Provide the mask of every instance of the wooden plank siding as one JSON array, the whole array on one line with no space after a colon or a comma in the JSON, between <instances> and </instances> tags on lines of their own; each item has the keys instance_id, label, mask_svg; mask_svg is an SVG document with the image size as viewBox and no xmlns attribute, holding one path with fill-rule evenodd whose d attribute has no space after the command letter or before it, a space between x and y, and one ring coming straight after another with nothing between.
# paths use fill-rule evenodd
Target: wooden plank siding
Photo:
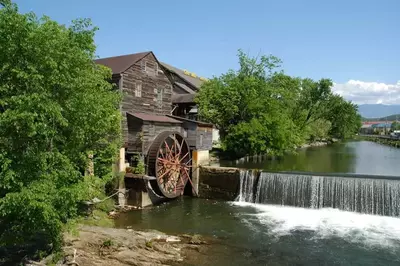
<instances>
[{"instance_id":1,"label":"wooden plank siding","mask_svg":"<svg viewBox=\"0 0 400 266\"><path fill-rule=\"evenodd\" d=\"M212 148L212 127L206 127L198 126L196 132L196 149L199 150L211 150Z\"/></svg>"},{"instance_id":2,"label":"wooden plank siding","mask_svg":"<svg viewBox=\"0 0 400 266\"><path fill-rule=\"evenodd\" d=\"M193 121L182 120L182 135L184 135L191 149L202 150L211 150L212 148L212 127L200 126L195 122ZM186 135L185 133L186 130Z\"/></svg>"},{"instance_id":3,"label":"wooden plank siding","mask_svg":"<svg viewBox=\"0 0 400 266\"><path fill-rule=\"evenodd\" d=\"M197 124L192 122L183 121L182 128L183 128L182 133L186 139L188 144L191 149L195 149L196 148L197 138L196 127L197 129ZM186 135L185 133L186 130Z\"/></svg>"},{"instance_id":4,"label":"wooden plank siding","mask_svg":"<svg viewBox=\"0 0 400 266\"><path fill-rule=\"evenodd\" d=\"M181 124L163 123L155 122L151 122L145 121L143 125L143 152L147 153L148 150L150 146L156 137L161 133L167 131L176 131L180 133L182 133L182 131Z\"/></svg>"},{"instance_id":5,"label":"wooden plank siding","mask_svg":"<svg viewBox=\"0 0 400 266\"><path fill-rule=\"evenodd\" d=\"M170 114L172 110L172 85L170 81L163 71L156 71L161 68L158 64L156 59L152 53L151 53L133 65L121 74L122 78L121 89L123 96L121 105L122 121L122 130L125 147L129 147L129 149L134 149L139 148L139 146L136 139L132 139L136 133L129 134L133 128L131 125L128 131L127 112L134 113L144 113L158 115L163 115ZM157 101L158 89L162 89L162 103L160 106ZM136 84L141 83L141 96L135 95Z\"/></svg>"}]
</instances>

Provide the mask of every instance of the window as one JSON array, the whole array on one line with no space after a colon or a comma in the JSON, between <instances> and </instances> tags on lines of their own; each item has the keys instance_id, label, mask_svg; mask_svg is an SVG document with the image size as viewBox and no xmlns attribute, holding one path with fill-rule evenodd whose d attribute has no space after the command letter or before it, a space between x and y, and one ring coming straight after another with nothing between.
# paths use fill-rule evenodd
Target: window
<instances>
[{"instance_id":1,"label":"window","mask_svg":"<svg viewBox=\"0 0 400 266\"><path fill-rule=\"evenodd\" d=\"M141 97L142 95L142 82L140 81L138 82L136 82L135 85L135 97Z\"/></svg>"},{"instance_id":2,"label":"window","mask_svg":"<svg viewBox=\"0 0 400 266\"><path fill-rule=\"evenodd\" d=\"M156 75L156 70L157 72L156 65L154 63L147 61L143 60L141 64L142 70L143 71L148 74L153 76Z\"/></svg>"},{"instance_id":3,"label":"window","mask_svg":"<svg viewBox=\"0 0 400 266\"><path fill-rule=\"evenodd\" d=\"M162 74L164 73L162 69L160 68L159 64L156 64L156 73L157 75Z\"/></svg>"},{"instance_id":4,"label":"window","mask_svg":"<svg viewBox=\"0 0 400 266\"><path fill-rule=\"evenodd\" d=\"M199 142L199 146L202 147L203 145L203 134L200 134Z\"/></svg>"},{"instance_id":5,"label":"window","mask_svg":"<svg viewBox=\"0 0 400 266\"><path fill-rule=\"evenodd\" d=\"M163 89L161 88L157 88L157 106L160 108L162 108L163 100Z\"/></svg>"}]
</instances>

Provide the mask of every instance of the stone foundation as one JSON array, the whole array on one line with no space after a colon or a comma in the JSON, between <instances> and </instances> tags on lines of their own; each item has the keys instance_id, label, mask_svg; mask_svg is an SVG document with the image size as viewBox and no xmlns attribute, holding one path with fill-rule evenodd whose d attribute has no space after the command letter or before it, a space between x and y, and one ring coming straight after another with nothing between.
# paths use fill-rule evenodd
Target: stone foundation
<instances>
[{"instance_id":1,"label":"stone foundation","mask_svg":"<svg viewBox=\"0 0 400 266\"><path fill-rule=\"evenodd\" d=\"M200 167L199 190L199 197L203 198L227 200L231 201L235 200L238 194L240 186L240 170L237 168L215 167Z\"/></svg>"}]
</instances>

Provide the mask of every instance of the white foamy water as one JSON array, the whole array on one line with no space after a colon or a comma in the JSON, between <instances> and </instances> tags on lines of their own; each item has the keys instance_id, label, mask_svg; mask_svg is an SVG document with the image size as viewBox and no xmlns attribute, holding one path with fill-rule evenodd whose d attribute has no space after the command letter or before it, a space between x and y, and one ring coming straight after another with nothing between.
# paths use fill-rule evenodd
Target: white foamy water
<instances>
[{"instance_id":1,"label":"white foamy water","mask_svg":"<svg viewBox=\"0 0 400 266\"><path fill-rule=\"evenodd\" d=\"M244 223L249 225L255 221L266 227L265 232L277 237L291 234L295 231L311 231L316 239L327 239L335 237L339 237L349 242L370 246L400 247L400 218L371 215L343 211L336 209L329 208L317 209L308 209L304 208L257 204L242 202L231 202L236 206L251 207L256 209L258 213L247 214L243 213L242 218Z\"/></svg>"}]
</instances>

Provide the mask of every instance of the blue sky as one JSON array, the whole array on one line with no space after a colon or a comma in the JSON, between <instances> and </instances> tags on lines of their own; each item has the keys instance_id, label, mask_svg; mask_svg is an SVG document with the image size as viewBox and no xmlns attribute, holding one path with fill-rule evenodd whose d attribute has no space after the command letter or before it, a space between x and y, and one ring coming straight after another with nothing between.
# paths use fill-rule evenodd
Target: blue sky
<instances>
[{"instance_id":1,"label":"blue sky","mask_svg":"<svg viewBox=\"0 0 400 266\"><path fill-rule=\"evenodd\" d=\"M82 17L91 18L94 24L100 28L96 37L99 57L104 57L152 50L160 60L207 77L221 74L232 68L237 69L237 50L240 48L252 55L263 54L273 54L283 60L285 72L291 75L318 79L323 77L332 78L337 85L335 90L347 98L360 103L400 103L400 15L400 0L346 0L327 1L317 0L281 0L277 1L261 0L248 1L234 0L217 1L205 0L201 1L175 0L170 1L156 0L151 1L119 0L112 1L96 0L73 0L65 1L43 0L16 0L22 12L33 11L40 15L44 14L61 23L68 24L71 20Z\"/></svg>"}]
</instances>

